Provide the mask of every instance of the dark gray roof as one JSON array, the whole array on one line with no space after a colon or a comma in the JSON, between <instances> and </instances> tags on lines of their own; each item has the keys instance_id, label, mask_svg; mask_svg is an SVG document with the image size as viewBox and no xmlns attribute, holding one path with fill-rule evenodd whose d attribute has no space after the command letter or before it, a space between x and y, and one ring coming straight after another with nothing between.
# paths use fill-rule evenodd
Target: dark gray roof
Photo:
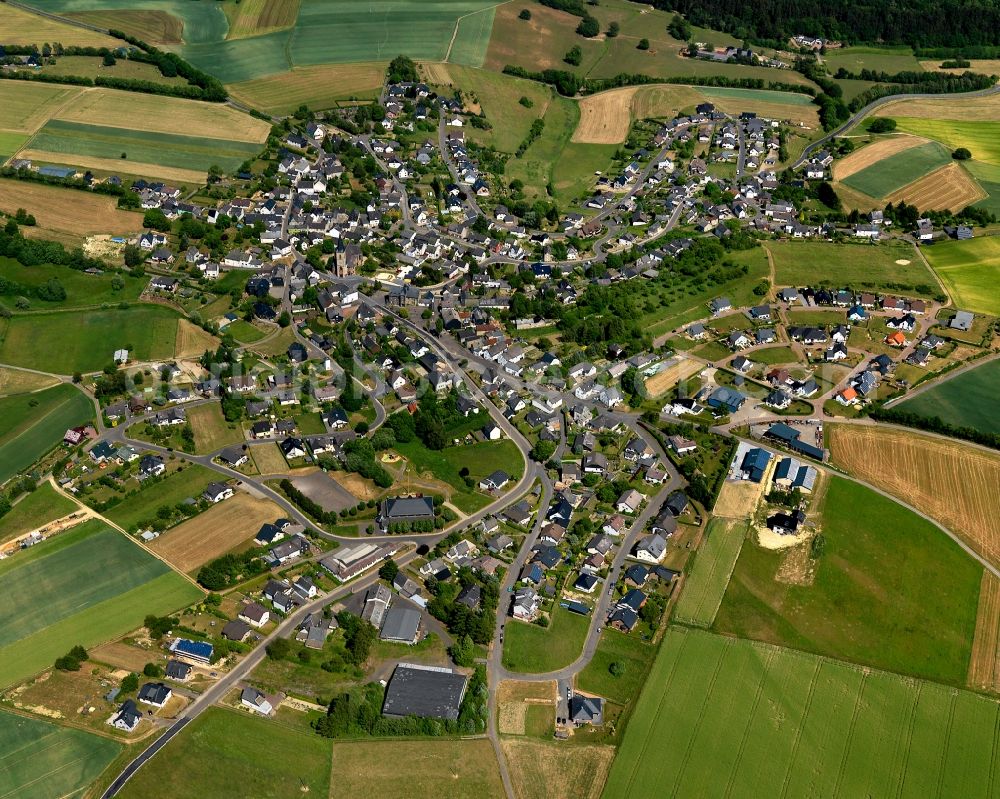
<instances>
[{"instance_id":1,"label":"dark gray roof","mask_svg":"<svg viewBox=\"0 0 1000 799\"><path fill-rule=\"evenodd\" d=\"M412 642L416 637L421 618L421 611L412 608L394 605L387 611L380 635L383 640L408 642Z\"/></svg>"},{"instance_id":2,"label":"dark gray roof","mask_svg":"<svg viewBox=\"0 0 1000 799\"><path fill-rule=\"evenodd\" d=\"M411 715L444 719L457 720L460 706L465 692L467 680L466 676L445 669L401 663L395 669L387 687L383 710L384 715L401 717Z\"/></svg>"}]
</instances>

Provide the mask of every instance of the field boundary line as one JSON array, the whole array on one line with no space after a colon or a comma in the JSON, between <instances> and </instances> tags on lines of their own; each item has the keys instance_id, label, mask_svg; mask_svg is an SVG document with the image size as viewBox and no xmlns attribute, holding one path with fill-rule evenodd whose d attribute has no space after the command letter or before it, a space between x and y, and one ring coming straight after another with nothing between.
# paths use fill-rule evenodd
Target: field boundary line
<instances>
[{"instance_id":1,"label":"field boundary line","mask_svg":"<svg viewBox=\"0 0 1000 799\"><path fill-rule=\"evenodd\" d=\"M916 684L916 691L914 692L907 724L907 730L906 734L900 773L896 783L896 788L895 795L901 798L908 770L907 770L910 754L912 747L912 738L916 720L917 711L925 682L918 680Z\"/></svg>"},{"instance_id":2,"label":"field boundary line","mask_svg":"<svg viewBox=\"0 0 1000 799\"><path fill-rule=\"evenodd\" d=\"M954 721L955 709L957 702L957 691L953 689L949 692L950 696L950 704L945 737L941 751L941 757L935 794L938 797L942 796L943 781L945 774L945 766L950 745L951 735Z\"/></svg>"},{"instance_id":3,"label":"field boundary line","mask_svg":"<svg viewBox=\"0 0 1000 799\"><path fill-rule=\"evenodd\" d=\"M1000 743L1000 712L997 712L995 719L993 742L993 749L991 753L990 776L990 783L992 786L995 782L998 762L997 748Z\"/></svg>"},{"instance_id":4,"label":"field boundary line","mask_svg":"<svg viewBox=\"0 0 1000 799\"><path fill-rule=\"evenodd\" d=\"M736 639L724 638L726 645L709 681L698 718L689 738L687 746L676 772L670 796L677 796L682 776L688 766L694 745L699 733L705 717L705 711L713 696L718 677L725 663L734 650Z\"/></svg>"},{"instance_id":5,"label":"field boundary line","mask_svg":"<svg viewBox=\"0 0 1000 799\"><path fill-rule=\"evenodd\" d=\"M764 686L767 682L772 664L777 655L777 650L769 650L764 664L764 668L756 690L748 719L743 732L737 752L737 756L731 768L730 773L723 796L728 798L731 794L734 782L736 778L755 717Z\"/></svg>"},{"instance_id":6,"label":"field boundary line","mask_svg":"<svg viewBox=\"0 0 1000 799\"><path fill-rule=\"evenodd\" d=\"M844 750L838 770L837 779L834 788L834 795L839 797L847 763L850 758L853 735L863 702L863 698L868 682L869 673L862 670L861 682L856 691L855 703L849 727L847 731Z\"/></svg>"},{"instance_id":7,"label":"field boundary line","mask_svg":"<svg viewBox=\"0 0 1000 799\"><path fill-rule=\"evenodd\" d=\"M816 688L819 672L825 661L820 657L816 661L801 719L797 729L790 754L788 758L780 796L784 798L787 794L794 763L797 757L803 731L807 723Z\"/></svg>"},{"instance_id":8,"label":"field boundary line","mask_svg":"<svg viewBox=\"0 0 1000 799\"><path fill-rule=\"evenodd\" d=\"M514 0L502 0L502 2L473 11L460 16L456 19L449 44L443 59L444 64L449 62L451 54L461 23L465 18L491 10L494 10L513 1ZM487 50L489 45L487 41Z\"/></svg>"}]
</instances>

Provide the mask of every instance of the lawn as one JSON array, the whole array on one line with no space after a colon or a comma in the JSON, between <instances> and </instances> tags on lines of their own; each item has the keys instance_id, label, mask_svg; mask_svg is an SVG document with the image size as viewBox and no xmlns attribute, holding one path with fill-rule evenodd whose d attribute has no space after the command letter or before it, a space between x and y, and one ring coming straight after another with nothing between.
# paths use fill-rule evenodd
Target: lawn
<instances>
[{"instance_id":1,"label":"lawn","mask_svg":"<svg viewBox=\"0 0 1000 799\"><path fill-rule=\"evenodd\" d=\"M37 529L56 519L64 517L77 510L77 505L71 500L56 492L49 482L44 482L34 491L26 495L13 506L12 510L0 518L0 544L22 535Z\"/></svg>"},{"instance_id":2,"label":"lawn","mask_svg":"<svg viewBox=\"0 0 1000 799\"><path fill-rule=\"evenodd\" d=\"M336 776L336 796L352 796L369 795L418 799L465 799L469 797L500 797L504 795L495 753L488 740L375 741L333 743L332 769Z\"/></svg>"},{"instance_id":3,"label":"lawn","mask_svg":"<svg viewBox=\"0 0 1000 799\"><path fill-rule=\"evenodd\" d=\"M849 176L842 181L846 186L874 198L885 197L934 170L951 162L950 151L940 143L932 141L885 158Z\"/></svg>"},{"instance_id":4,"label":"lawn","mask_svg":"<svg viewBox=\"0 0 1000 799\"><path fill-rule=\"evenodd\" d=\"M203 172L215 165L232 172L243 162L259 153L261 146L255 143L173 133L146 131L64 120L51 120L29 141L28 148L33 151L68 156L70 160L75 156L122 160L125 168L128 161Z\"/></svg>"},{"instance_id":5,"label":"lawn","mask_svg":"<svg viewBox=\"0 0 1000 799\"><path fill-rule=\"evenodd\" d=\"M66 291L66 299L58 302L47 301L28 296L31 308L41 310L58 310L136 300L148 283L148 278L134 278L126 274L117 275L113 273L92 275L64 266L49 264L25 266L13 259L0 256L0 280L8 280L30 289L45 285L52 279L57 279ZM38 213L41 220L61 232L70 232L62 224L63 212L54 212L47 221L43 205L64 200L76 209L77 221L82 215L93 214L94 223L106 209L102 203L92 205L67 195L69 191L48 187L37 187L53 192L59 196L47 197L45 192L34 196L39 207L33 207L15 192L8 197L6 193L9 181L0 181L0 210L12 213L19 207L26 207L32 213ZM13 311L16 297L6 295L1 301ZM117 278L123 282L123 289L115 290L111 283ZM139 224L134 226L134 230L141 230L141 216L135 214ZM65 213L67 217L72 213L67 206Z\"/></svg>"},{"instance_id":6,"label":"lawn","mask_svg":"<svg viewBox=\"0 0 1000 799\"><path fill-rule=\"evenodd\" d=\"M997 391L1000 386L1000 361L994 360L939 383L897 406L901 410L927 417L937 416L946 422L959 427L968 427L986 433L1000 434L1000 417L997 413L996 401Z\"/></svg>"},{"instance_id":7,"label":"lawn","mask_svg":"<svg viewBox=\"0 0 1000 799\"><path fill-rule=\"evenodd\" d=\"M106 512L106 516L114 522L127 530L137 529L141 523L153 517L160 506L173 506L189 498L198 499L208 483L219 480L218 473L199 465L187 465L182 469L169 473L165 477L149 483L137 492Z\"/></svg>"},{"instance_id":8,"label":"lawn","mask_svg":"<svg viewBox=\"0 0 1000 799\"><path fill-rule=\"evenodd\" d=\"M0 711L0 796L22 799L47 799L80 795L122 751L122 746L113 740L74 729L57 726L48 722Z\"/></svg>"},{"instance_id":9,"label":"lawn","mask_svg":"<svg viewBox=\"0 0 1000 799\"><path fill-rule=\"evenodd\" d=\"M238 423L228 423L223 416L220 405L214 402L193 407L187 410L187 417L194 433L195 451L200 454L212 453L232 444L242 444L245 440L241 429Z\"/></svg>"},{"instance_id":10,"label":"lawn","mask_svg":"<svg viewBox=\"0 0 1000 799\"><path fill-rule=\"evenodd\" d=\"M44 668L76 643L92 647L140 626L147 613L164 614L184 607L202 596L201 592L122 534L93 519L0 564L0 575L10 593L11 608L0 627L0 685L7 686Z\"/></svg>"},{"instance_id":11,"label":"lawn","mask_svg":"<svg viewBox=\"0 0 1000 799\"><path fill-rule=\"evenodd\" d=\"M754 642L736 640L684 628L670 629L625 734L603 795L607 799L623 799L634 796L872 796L993 796L998 786L992 763L996 753L995 729L999 721L997 701L972 693Z\"/></svg>"},{"instance_id":12,"label":"lawn","mask_svg":"<svg viewBox=\"0 0 1000 799\"><path fill-rule=\"evenodd\" d=\"M907 290L927 295L939 292L935 280L912 245L903 243L865 244L833 244L817 241L777 241L766 244L774 260L776 286L819 286L852 287L856 289L873 289L886 288L890 285L911 287ZM897 260L909 262L897 265Z\"/></svg>"},{"instance_id":13,"label":"lawn","mask_svg":"<svg viewBox=\"0 0 1000 799\"><path fill-rule=\"evenodd\" d=\"M784 346L776 346L755 350L750 356L751 360L767 365L784 364L795 363L800 359L790 347Z\"/></svg>"},{"instance_id":14,"label":"lawn","mask_svg":"<svg viewBox=\"0 0 1000 799\"><path fill-rule=\"evenodd\" d=\"M497 442L482 442L470 445L451 446L439 451L429 450L418 438L410 442L397 442L393 448L408 460L417 473L443 481L453 487L451 498L453 504L465 513L471 513L489 504L493 498L479 492L475 487L469 489L460 473L463 468L468 468L470 477L476 484L497 469L505 470L516 482L523 472L524 462L516 445L507 439Z\"/></svg>"},{"instance_id":15,"label":"lawn","mask_svg":"<svg viewBox=\"0 0 1000 799\"><path fill-rule=\"evenodd\" d=\"M761 640L955 685L965 685L975 624L982 568L934 525L892 501L859 484L836 477L831 482L819 522L825 541L825 553L817 560L813 585L792 585L774 580L783 555L748 543L743 548L713 626L715 631ZM927 601L929 585L934 585L934 602Z\"/></svg>"},{"instance_id":16,"label":"lawn","mask_svg":"<svg viewBox=\"0 0 1000 799\"><path fill-rule=\"evenodd\" d=\"M154 799L164 797L206 795L220 798L246 796L248 786L252 786L253 796L275 799L307 796L324 799L328 796L331 773L330 762L331 744L328 739L243 712L214 707L207 710L186 728L174 741L133 776L120 794L125 799Z\"/></svg>"},{"instance_id":17,"label":"lawn","mask_svg":"<svg viewBox=\"0 0 1000 799\"><path fill-rule=\"evenodd\" d=\"M545 673L566 667L580 657L592 618L574 613L554 605L551 615L549 627L545 628L532 624L512 620L506 623L503 654L503 666L511 671L525 673Z\"/></svg>"},{"instance_id":18,"label":"lawn","mask_svg":"<svg viewBox=\"0 0 1000 799\"><path fill-rule=\"evenodd\" d=\"M576 685L581 690L601 696L619 705L627 705L637 698L645 680L650 665L656 656L657 646L641 639L640 635L623 633L607 627L602 633L597 649L592 659L578 675ZM613 676L609 671L611 664L616 662L624 664L625 670L621 676Z\"/></svg>"},{"instance_id":19,"label":"lawn","mask_svg":"<svg viewBox=\"0 0 1000 799\"><path fill-rule=\"evenodd\" d=\"M1000 315L1000 297L995 287L1000 283L1000 237L982 237L964 241L946 241L924 249L925 257L946 286L956 306L966 310L993 315Z\"/></svg>"},{"instance_id":20,"label":"lawn","mask_svg":"<svg viewBox=\"0 0 1000 799\"><path fill-rule=\"evenodd\" d=\"M124 309L116 309L17 315L7 321L5 330L0 319L0 360L9 364L69 375L77 371L86 372L99 371L110 363L115 350L122 348L129 349L131 360L140 362L172 358L175 352L179 313L163 306L137 305Z\"/></svg>"},{"instance_id":21,"label":"lawn","mask_svg":"<svg viewBox=\"0 0 1000 799\"><path fill-rule=\"evenodd\" d=\"M746 536L746 521L734 521L715 518L710 521L706 533L694 559L694 564L687 577L675 609L674 618L679 622L701 627L711 627L721 604Z\"/></svg>"},{"instance_id":22,"label":"lawn","mask_svg":"<svg viewBox=\"0 0 1000 799\"><path fill-rule=\"evenodd\" d=\"M230 335L239 342L246 344L253 343L265 337L268 334L251 323L241 319L230 323L221 331L225 335Z\"/></svg>"},{"instance_id":23,"label":"lawn","mask_svg":"<svg viewBox=\"0 0 1000 799\"><path fill-rule=\"evenodd\" d=\"M31 394L21 394L0 398L0 418L4 419L0 435L0 484L19 471L28 467L60 442L67 429L92 421L95 415L94 406L85 394L70 385L63 384Z\"/></svg>"}]
</instances>

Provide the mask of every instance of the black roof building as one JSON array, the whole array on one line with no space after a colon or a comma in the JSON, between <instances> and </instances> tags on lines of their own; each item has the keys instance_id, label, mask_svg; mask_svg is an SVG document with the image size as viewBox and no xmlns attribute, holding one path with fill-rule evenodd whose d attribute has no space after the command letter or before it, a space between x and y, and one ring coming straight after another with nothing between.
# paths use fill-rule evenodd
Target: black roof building
<instances>
[{"instance_id":1,"label":"black roof building","mask_svg":"<svg viewBox=\"0 0 1000 799\"><path fill-rule=\"evenodd\" d=\"M383 709L383 715L394 717L412 716L457 720L467 683L466 676L447 669L402 663L396 666L387 687Z\"/></svg>"}]
</instances>

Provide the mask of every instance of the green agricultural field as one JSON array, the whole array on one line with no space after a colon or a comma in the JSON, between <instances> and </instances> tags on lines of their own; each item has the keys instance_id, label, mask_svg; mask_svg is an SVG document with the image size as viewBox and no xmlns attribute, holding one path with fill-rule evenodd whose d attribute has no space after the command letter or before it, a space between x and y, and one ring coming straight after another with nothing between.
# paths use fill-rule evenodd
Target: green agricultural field
<instances>
[{"instance_id":1,"label":"green agricultural field","mask_svg":"<svg viewBox=\"0 0 1000 799\"><path fill-rule=\"evenodd\" d=\"M622 633L612 628L606 628L602 633L597 649L592 659L578 676L576 684L579 689L604 697L617 704L627 705L637 698L644 683L648 670L656 655L658 647L651 642L643 641L639 635ZM625 672L617 677L611 674L610 665L616 662L624 664Z\"/></svg>"},{"instance_id":2,"label":"green agricultural field","mask_svg":"<svg viewBox=\"0 0 1000 799\"><path fill-rule=\"evenodd\" d=\"M995 731L1000 720L997 701L980 695L760 643L730 639L695 630L672 628L668 633L626 731L604 791L603 798L721 796L897 797L915 799L930 796L991 797L999 787L994 765L997 749Z\"/></svg>"},{"instance_id":3,"label":"green agricultural field","mask_svg":"<svg viewBox=\"0 0 1000 799\"><path fill-rule=\"evenodd\" d=\"M864 69L894 73L902 71L922 72L923 68L909 47L848 47L829 49L823 60L831 74L835 73L842 67L851 72L857 73Z\"/></svg>"},{"instance_id":4,"label":"green agricultural field","mask_svg":"<svg viewBox=\"0 0 1000 799\"><path fill-rule=\"evenodd\" d=\"M783 105L813 105L813 98L809 95L797 93L771 90L753 90L723 87L702 87L698 90L711 100L728 99L746 102L750 105L755 102Z\"/></svg>"},{"instance_id":5,"label":"green agricultural field","mask_svg":"<svg viewBox=\"0 0 1000 799\"><path fill-rule=\"evenodd\" d=\"M775 269L775 283L779 286L817 286L850 287L857 289L888 289L892 287L910 287L904 290L928 296L938 293L939 289L934 278L913 246L905 243L861 244L832 244L816 241L778 241L766 243L766 248L771 254ZM896 261L908 261L898 265Z\"/></svg>"},{"instance_id":6,"label":"green agricultural field","mask_svg":"<svg viewBox=\"0 0 1000 799\"><path fill-rule=\"evenodd\" d=\"M1000 417L997 413L996 398L1000 383L1000 361L994 360L939 383L897 406L901 410L927 417L940 417L943 421L959 427L969 427L984 433L1000 434Z\"/></svg>"},{"instance_id":7,"label":"green agricultural field","mask_svg":"<svg viewBox=\"0 0 1000 799\"><path fill-rule=\"evenodd\" d=\"M188 605L202 596L201 591L122 534L93 519L0 564L0 576L10 591L11 611L0 623L0 686L10 685L46 667L77 642L88 648L138 627L147 614L165 614Z\"/></svg>"},{"instance_id":8,"label":"green agricultural field","mask_svg":"<svg viewBox=\"0 0 1000 799\"><path fill-rule=\"evenodd\" d=\"M44 526L49 522L74 512L78 506L71 500L56 492L49 482L45 482L34 491L26 495L13 506L12 510L0 518L0 544Z\"/></svg>"},{"instance_id":9,"label":"green agricultural field","mask_svg":"<svg viewBox=\"0 0 1000 799\"><path fill-rule=\"evenodd\" d=\"M813 585L792 585L774 580L784 555L747 542L741 553L713 627L715 631L773 643L955 685L965 685L975 625L982 567L930 522L864 486L842 478L832 478L818 523L825 540L825 553L816 561ZM928 587L933 584L933 602L928 601Z\"/></svg>"},{"instance_id":10,"label":"green agricultural field","mask_svg":"<svg viewBox=\"0 0 1000 799\"><path fill-rule=\"evenodd\" d=\"M410 442L397 442L393 448L408 460L417 473L442 481L453 487L451 502L463 512L471 513L489 504L493 498L479 492L476 488L468 488L459 472L467 467L474 485L497 469L503 469L516 480L523 474L524 464L519 451L514 443L507 439L497 442L485 441L468 446L448 447L439 451L429 450L418 438Z\"/></svg>"},{"instance_id":11,"label":"green agricultural field","mask_svg":"<svg viewBox=\"0 0 1000 799\"><path fill-rule=\"evenodd\" d=\"M203 713L157 756L149 761L127 783L121 794L124 799L165 799L176 796L209 795L219 797L243 796L246 786L253 786L253 795L273 799L292 799L305 796L323 799L328 796L331 773L331 742L317 735L243 712L214 707ZM281 752L279 757L260 756L265 751Z\"/></svg>"},{"instance_id":12,"label":"green agricultural field","mask_svg":"<svg viewBox=\"0 0 1000 799\"><path fill-rule=\"evenodd\" d=\"M574 613L555 605L551 612L548 628L519 621L509 621L505 627L503 650L503 666L511 671L526 673L545 673L563 668L571 664L581 655L592 618Z\"/></svg>"},{"instance_id":13,"label":"green agricultural field","mask_svg":"<svg viewBox=\"0 0 1000 799\"><path fill-rule=\"evenodd\" d=\"M230 140L135 130L60 120L50 120L30 141L29 148L38 151L61 154L70 157L74 155L136 162L173 168L206 171L214 165L233 172L242 162L260 153L261 145Z\"/></svg>"},{"instance_id":14,"label":"green agricultural field","mask_svg":"<svg viewBox=\"0 0 1000 799\"><path fill-rule=\"evenodd\" d=\"M746 522L725 520L717 518L711 520L702 543L695 557L693 566L686 580L674 612L674 619L679 622L707 628L711 626L724 596L745 539L747 530Z\"/></svg>"},{"instance_id":15,"label":"green agricultural field","mask_svg":"<svg viewBox=\"0 0 1000 799\"><path fill-rule=\"evenodd\" d=\"M0 256L0 280L8 280L25 287L34 288L44 285L55 277L66 291L66 299L59 302L51 302L29 297L31 309L64 309L137 300L148 282L148 278L135 278L126 274L118 275L112 274L92 275L64 266L48 264L25 266L13 259ZM124 288L116 292L112 287L112 282L116 277L124 282ZM13 310L15 297L7 296L1 301Z\"/></svg>"},{"instance_id":16,"label":"green agricultural field","mask_svg":"<svg viewBox=\"0 0 1000 799\"><path fill-rule=\"evenodd\" d=\"M0 322L0 361L14 365L66 374L99 371L109 364L116 349L127 348L133 361L161 360L174 357L179 313L163 306L138 305L125 309L23 314Z\"/></svg>"},{"instance_id":17,"label":"green agricultural field","mask_svg":"<svg viewBox=\"0 0 1000 799\"><path fill-rule=\"evenodd\" d=\"M183 39L186 44L209 43L223 40L228 32L228 22L219 3L190 2L190 0L31 0L30 5L45 11L72 14L96 11L153 11L164 12L180 19L183 23Z\"/></svg>"},{"instance_id":18,"label":"green agricultural field","mask_svg":"<svg viewBox=\"0 0 1000 799\"><path fill-rule=\"evenodd\" d=\"M151 483L106 512L107 518L126 529L131 530L154 516L158 508L165 505L172 507L189 498L197 499L209 483L219 479L217 472L198 465L190 465L181 470L169 473L162 479Z\"/></svg>"},{"instance_id":19,"label":"green agricultural field","mask_svg":"<svg viewBox=\"0 0 1000 799\"><path fill-rule=\"evenodd\" d=\"M1000 166L989 164L976 160L972 160L963 163L966 169L989 196L975 203L973 207L982 208L1000 216Z\"/></svg>"},{"instance_id":20,"label":"green agricultural field","mask_svg":"<svg viewBox=\"0 0 1000 799\"><path fill-rule=\"evenodd\" d=\"M965 121L950 119L935 119L904 117L893 117L897 122L898 130L939 141L951 149L962 147L969 149L975 160L1000 166L1000 122L992 121Z\"/></svg>"},{"instance_id":21,"label":"green agricultural field","mask_svg":"<svg viewBox=\"0 0 1000 799\"><path fill-rule=\"evenodd\" d=\"M0 165L15 154L23 146L30 136L24 133L16 132L0 131Z\"/></svg>"},{"instance_id":22,"label":"green agricultural field","mask_svg":"<svg viewBox=\"0 0 1000 799\"><path fill-rule=\"evenodd\" d=\"M121 745L110 739L78 730L60 727L48 722L0 711L0 796L21 799L50 799L54 797L79 796L122 751Z\"/></svg>"},{"instance_id":23,"label":"green agricultural field","mask_svg":"<svg viewBox=\"0 0 1000 799\"><path fill-rule=\"evenodd\" d=\"M874 198L885 197L940 167L951 162L950 150L938 142L932 141L890 156L855 173L844 179L842 183L848 187Z\"/></svg>"},{"instance_id":24,"label":"green agricultural field","mask_svg":"<svg viewBox=\"0 0 1000 799\"><path fill-rule=\"evenodd\" d=\"M29 466L60 442L67 429L87 423L94 419L95 411L92 401L83 393L70 385L62 384L39 392L0 398L0 418L4 419L0 433L0 483L4 482L19 471Z\"/></svg>"},{"instance_id":25,"label":"green agricultural field","mask_svg":"<svg viewBox=\"0 0 1000 799\"><path fill-rule=\"evenodd\" d=\"M995 316L1000 314L1000 294L996 291L1000 282L1000 238L982 237L964 241L946 241L924 249L925 257L947 288L957 307L971 311Z\"/></svg>"}]
</instances>

